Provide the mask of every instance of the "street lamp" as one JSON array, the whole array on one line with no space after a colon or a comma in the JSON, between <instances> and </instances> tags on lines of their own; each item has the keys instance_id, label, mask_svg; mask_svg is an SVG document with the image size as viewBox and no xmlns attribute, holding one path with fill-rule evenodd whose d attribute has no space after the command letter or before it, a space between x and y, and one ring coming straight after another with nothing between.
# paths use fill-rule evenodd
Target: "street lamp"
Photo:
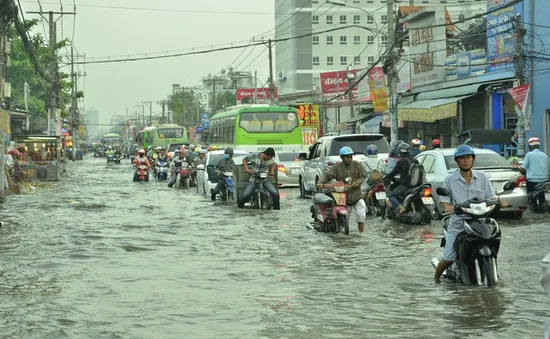
<instances>
[{"instance_id":1,"label":"street lamp","mask_svg":"<svg viewBox=\"0 0 550 339\"><path fill-rule=\"evenodd\" d=\"M354 81L356 77L354 73L353 74L352 69L351 65L349 66L348 67L346 77L348 81L348 97L350 113L350 118L353 119L354 117L353 93ZM352 124L352 134L355 134L355 127L356 125L355 120Z\"/></svg>"}]
</instances>

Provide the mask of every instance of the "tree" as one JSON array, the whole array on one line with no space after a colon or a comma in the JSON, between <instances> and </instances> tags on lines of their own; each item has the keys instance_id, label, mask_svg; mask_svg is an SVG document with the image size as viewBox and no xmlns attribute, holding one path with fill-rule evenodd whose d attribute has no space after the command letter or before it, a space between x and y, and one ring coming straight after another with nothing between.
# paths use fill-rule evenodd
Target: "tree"
<instances>
[{"instance_id":1,"label":"tree","mask_svg":"<svg viewBox=\"0 0 550 339\"><path fill-rule=\"evenodd\" d=\"M236 105L236 96L234 93L228 92L220 92L222 93L217 93L214 104L213 106L212 103L213 98L211 97L210 103L210 107L214 106L213 107L214 112L211 113L213 114L220 110L222 110L228 107Z\"/></svg>"},{"instance_id":2,"label":"tree","mask_svg":"<svg viewBox=\"0 0 550 339\"><path fill-rule=\"evenodd\" d=\"M204 111L204 108L201 103L200 98L193 90L185 89L181 91L171 94L168 99L168 106L172 113L172 120L180 125L189 127L200 123L200 113Z\"/></svg>"},{"instance_id":3,"label":"tree","mask_svg":"<svg viewBox=\"0 0 550 339\"><path fill-rule=\"evenodd\" d=\"M16 110L14 109L25 110L24 91L24 85L26 81L29 86L28 108L31 116L32 130L44 130L46 126L47 110L50 98L51 84L42 77L37 74L29 56L29 52L26 48L21 37L16 29L10 29L11 51L10 55L11 63L6 78L10 83L12 88L11 97L7 103L8 109ZM51 60L50 51L43 36L38 33L30 37L30 42L36 56L37 62L41 64L42 69L48 69ZM68 79L70 78L69 74L59 72L60 95L59 102L62 117L68 116L69 112L67 106L70 102L70 89L72 84ZM25 22L24 29L28 32L40 22L37 20L30 20ZM56 49L64 48L67 44L68 40L63 40L56 44Z\"/></svg>"}]
</instances>

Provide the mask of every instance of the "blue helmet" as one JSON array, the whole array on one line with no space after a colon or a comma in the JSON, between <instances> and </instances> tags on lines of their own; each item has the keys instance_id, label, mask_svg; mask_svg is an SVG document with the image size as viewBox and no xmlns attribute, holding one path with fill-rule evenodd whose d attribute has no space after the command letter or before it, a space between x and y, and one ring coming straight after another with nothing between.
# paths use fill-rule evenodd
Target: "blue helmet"
<instances>
[{"instance_id":1,"label":"blue helmet","mask_svg":"<svg viewBox=\"0 0 550 339\"><path fill-rule=\"evenodd\" d=\"M471 155L472 156L475 158L475 152L473 148L471 146L467 145L459 145L461 146L457 147L454 153L455 162L459 157Z\"/></svg>"},{"instance_id":2,"label":"blue helmet","mask_svg":"<svg viewBox=\"0 0 550 339\"><path fill-rule=\"evenodd\" d=\"M371 144L366 147L367 155L377 155L378 153L378 149L376 145L372 144Z\"/></svg>"},{"instance_id":3,"label":"blue helmet","mask_svg":"<svg viewBox=\"0 0 550 339\"><path fill-rule=\"evenodd\" d=\"M345 146L341 148L339 152L339 155L342 156L354 155L354 152L351 147Z\"/></svg>"}]
</instances>

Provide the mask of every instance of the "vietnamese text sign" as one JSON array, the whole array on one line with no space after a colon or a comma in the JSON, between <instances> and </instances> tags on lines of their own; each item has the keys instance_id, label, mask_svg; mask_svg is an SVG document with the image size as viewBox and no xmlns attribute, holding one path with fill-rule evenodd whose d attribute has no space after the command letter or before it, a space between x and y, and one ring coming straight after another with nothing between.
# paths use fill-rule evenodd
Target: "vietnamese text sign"
<instances>
[{"instance_id":1,"label":"vietnamese text sign","mask_svg":"<svg viewBox=\"0 0 550 339\"><path fill-rule=\"evenodd\" d=\"M491 72L506 70L515 70L514 59L516 52L516 41L515 37L516 31L514 28L516 24L514 20L516 16L521 16L523 20L523 1L511 6L507 6L513 0L489 0L487 3L487 11L492 13L487 13L487 49L488 71Z\"/></svg>"},{"instance_id":2,"label":"vietnamese text sign","mask_svg":"<svg viewBox=\"0 0 550 339\"><path fill-rule=\"evenodd\" d=\"M323 94L332 94L343 93L347 90L349 86L348 79L348 71L333 71L331 72L325 72L320 74L321 88ZM350 72L354 75L354 79L357 79L357 70L351 70ZM357 92L357 87L353 87L352 91Z\"/></svg>"},{"instance_id":3,"label":"vietnamese text sign","mask_svg":"<svg viewBox=\"0 0 550 339\"><path fill-rule=\"evenodd\" d=\"M368 80L370 92L371 99L375 113L382 113L388 109L388 99L387 88L385 79L385 75L382 67L373 67L370 71L368 76Z\"/></svg>"},{"instance_id":4,"label":"vietnamese text sign","mask_svg":"<svg viewBox=\"0 0 550 339\"><path fill-rule=\"evenodd\" d=\"M303 104L298 104L291 106L297 109L300 123L300 126L306 126L319 127L320 125L319 105L315 105L311 103L301 103Z\"/></svg>"},{"instance_id":5,"label":"vietnamese text sign","mask_svg":"<svg viewBox=\"0 0 550 339\"><path fill-rule=\"evenodd\" d=\"M317 136L318 136L317 132L317 128L313 128L305 127L303 128L302 129L302 144L304 148L314 145L317 140Z\"/></svg>"},{"instance_id":6,"label":"vietnamese text sign","mask_svg":"<svg viewBox=\"0 0 550 339\"><path fill-rule=\"evenodd\" d=\"M270 98L270 89L266 87L262 88L240 88L236 90L236 100L239 105L243 100L248 99L251 104L256 94L257 94L256 101L267 102ZM274 90L274 99L277 99L278 95L276 87Z\"/></svg>"},{"instance_id":7,"label":"vietnamese text sign","mask_svg":"<svg viewBox=\"0 0 550 339\"><path fill-rule=\"evenodd\" d=\"M508 89L508 91L512 97L515 103L518 107L521 113L524 114L525 112L526 104L530 87L530 85L528 84L524 84L510 89Z\"/></svg>"}]
</instances>

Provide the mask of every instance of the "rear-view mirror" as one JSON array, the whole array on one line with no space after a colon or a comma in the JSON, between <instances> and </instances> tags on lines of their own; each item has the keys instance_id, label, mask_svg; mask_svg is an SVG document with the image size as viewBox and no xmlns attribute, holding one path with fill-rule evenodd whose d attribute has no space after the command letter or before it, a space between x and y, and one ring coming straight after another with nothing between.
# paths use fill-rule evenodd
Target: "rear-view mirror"
<instances>
[{"instance_id":1,"label":"rear-view mirror","mask_svg":"<svg viewBox=\"0 0 550 339\"><path fill-rule=\"evenodd\" d=\"M436 193L440 196L450 196L450 193L448 189L441 187L440 187L436 189Z\"/></svg>"},{"instance_id":2,"label":"rear-view mirror","mask_svg":"<svg viewBox=\"0 0 550 339\"><path fill-rule=\"evenodd\" d=\"M509 191L514 189L515 187L515 183L510 181L511 182L507 182L503 187L504 192L505 191Z\"/></svg>"},{"instance_id":3,"label":"rear-view mirror","mask_svg":"<svg viewBox=\"0 0 550 339\"><path fill-rule=\"evenodd\" d=\"M298 158L301 161L307 160L307 153L299 153Z\"/></svg>"}]
</instances>

